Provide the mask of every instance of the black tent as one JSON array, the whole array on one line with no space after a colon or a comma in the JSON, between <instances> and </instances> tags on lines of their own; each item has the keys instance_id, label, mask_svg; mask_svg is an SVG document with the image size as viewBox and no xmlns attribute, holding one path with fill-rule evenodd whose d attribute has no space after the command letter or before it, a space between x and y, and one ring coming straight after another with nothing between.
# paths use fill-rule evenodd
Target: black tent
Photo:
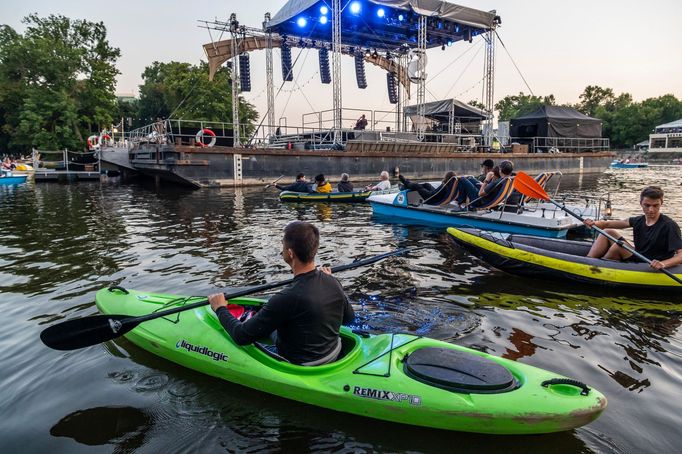
<instances>
[{"instance_id":1,"label":"black tent","mask_svg":"<svg viewBox=\"0 0 682 454\"><path fill-rule=\"evenodd\" d=\"M510 121L510 137L515 138L546 137L559 138L601 138L602 130L602 120L595 118L589 117L570 107L554 106L543 106L533 112Z\"/></svg>"}]
</instances>

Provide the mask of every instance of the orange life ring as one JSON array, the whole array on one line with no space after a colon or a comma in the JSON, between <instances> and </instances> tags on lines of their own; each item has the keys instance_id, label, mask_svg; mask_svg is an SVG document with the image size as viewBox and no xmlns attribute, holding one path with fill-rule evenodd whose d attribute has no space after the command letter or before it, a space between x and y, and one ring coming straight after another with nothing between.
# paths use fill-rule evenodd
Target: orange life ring
<instances>
[{"instance_id":1,"label":"orange life ring","mask_svg":"<svg viewBox=\"0 0 682 454\"><path fill-rule=\"evenodd\" d=\"M198 131L195 138L196 144L201 147L213 147L216 143L216 135L211 129L205 128ZM204 134L211 136L211 141L207 144L202 141Z\"/></svg>"}]
</instances>

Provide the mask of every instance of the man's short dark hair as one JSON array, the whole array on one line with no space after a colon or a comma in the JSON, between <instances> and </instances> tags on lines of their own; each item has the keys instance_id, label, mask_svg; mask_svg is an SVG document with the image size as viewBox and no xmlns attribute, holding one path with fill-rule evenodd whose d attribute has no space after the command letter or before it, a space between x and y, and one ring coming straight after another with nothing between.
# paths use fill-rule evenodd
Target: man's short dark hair
<instances>
[{"instance_id":1,"label":"man's short dark hair","mask_svg":"<svg viewBox=\"0 0 682 454\"><path fill-rule=\"evenodd\" d=\"M511 161L507 160L501 162L499 166L500 168L500 172L503 174L508 175L512 173L513 171L513 165Z\"/></svg>"},{"instance_id":2,"label":"man's short dark hair","mask_svg":"<svg viewBox=\"0 0 682 454\"><path fill-rule=\"evenodd\" d=\"M298 175L297 173L296 179L299 180L305 178L305 174L303 173L299 173Z\"/></svg>"},{"instance_id":3,"label":"man's short dark hair","mask_svg":"<svg viewBox=\"0 0 682 454\"><path fill-rule=\"evenodd\" d=\"M644 197L655 200L662 200L664 195L664 191L660 187L656 186L648 186L643 189L640 195L640 204Z\"/></svg>"},{"instance_id":4,"label":"man's short dark hair","mask_svg":"<svg viewBox=\"0 0 682 454\"><path fill-rule=\"evenodd\" d=\"M494 167L494 163L492 159L485 159L481 164L481 166L486 166L484 167L492 168Z\"/></svg>"},{"instance_id":5,"label":"man's short dark hair","mask_svg":"<svg viewBox=\"0 0 682 454\"><path fill-rule=\"evenodd\" d=\"M284 228L284 236L283 240L286 248L292 249L297 258L304 263L309 263L313 261L319 246L319 230L312 224L302 221L293 221Z\"/></svg>"}]
</instances>

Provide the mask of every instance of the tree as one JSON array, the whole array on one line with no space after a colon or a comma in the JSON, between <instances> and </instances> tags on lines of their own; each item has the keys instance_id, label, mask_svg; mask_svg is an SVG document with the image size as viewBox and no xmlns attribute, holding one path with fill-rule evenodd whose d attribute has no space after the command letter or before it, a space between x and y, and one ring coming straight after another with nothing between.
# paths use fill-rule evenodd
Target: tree
<instances>
[{"instance_id":1,"label":"tree","mask_svg":"<svg viewBox=\"0 0 682 454\"><path fill-rule=\"evenodd\" d=\"M119 49L111 47L107 40L107 32L103 22L95 23L83 20L73 20L63 16L50 15L44 19L32 14L23 19L26 29L23 36L7 25L0 26L0 107L0 143L4 143L11 151L25 151L31 148L52 149L82 149L87 136L109 126L116 106L114 92L115 78L118 73L115 63L120 54Z\"/></svg>"},{"instance_id":2,"label":"tree","mask_svg":"<svg viewBox=\"0 0 682 454\"><path fill-rule=\"evenodd\" d=\"M232 104L230 74L229 68L224 67L216 72L213 82L208 79L208 64L204 62L198 65L192 65L188 63L175 62L165 63L155 62L144 70L142 75L144 82L140 87L140 115L150 122L160 118L211 121L232 123ZM246 126L246 135L250 135L254 129L254 123L258 117L255 107L240 97L239 102L239 123Z\"/></svg>"},{"instance_id":3,"label":"tree","mask_svg":"<svg viewBox=\"0 0 682 454\"><path fill-rule=\"evenodd\" d=\"M555 99L553 94L543 97L531 95L525 95L522 91L517 95L509 95L497 102L495 108L499 113L499 121L508 121L512 119L529 113L544 105L555 105Z\"/></svg>"}]
</instances>

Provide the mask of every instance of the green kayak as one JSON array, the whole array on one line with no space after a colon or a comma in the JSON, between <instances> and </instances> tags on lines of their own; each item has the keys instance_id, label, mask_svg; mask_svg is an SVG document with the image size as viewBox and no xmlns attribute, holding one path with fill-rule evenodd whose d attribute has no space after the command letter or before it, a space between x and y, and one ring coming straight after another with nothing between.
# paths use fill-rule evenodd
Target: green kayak
<instances>
[{"instance_id":1,"label":"green kayak","mask_svg":"<svg viewBox=\"0 0 682 454\"><path fill-rule=\"evenodd\" d=\"M209 305L144 322L125 335L131 342L152 353L194 370L235 383L286 398L334 410L395 422L441 429L498 434L533 434L569 430L589 423L597 418L606 407L606 398L599 392L577 381L531 366L440 341L409 334L391 334L371 335L342 327L342 353L338 361L326 365L310 367L294 365L272 355L263 344L238 347L223 329ZM96 303L101 313L138 316L197 302L203 298L147 293L130 290L104 289L97 292ZM266 302L258 299L241 298L231 300L230 311L236 316L256 310Z\"/></svg>"}]
</instances>

